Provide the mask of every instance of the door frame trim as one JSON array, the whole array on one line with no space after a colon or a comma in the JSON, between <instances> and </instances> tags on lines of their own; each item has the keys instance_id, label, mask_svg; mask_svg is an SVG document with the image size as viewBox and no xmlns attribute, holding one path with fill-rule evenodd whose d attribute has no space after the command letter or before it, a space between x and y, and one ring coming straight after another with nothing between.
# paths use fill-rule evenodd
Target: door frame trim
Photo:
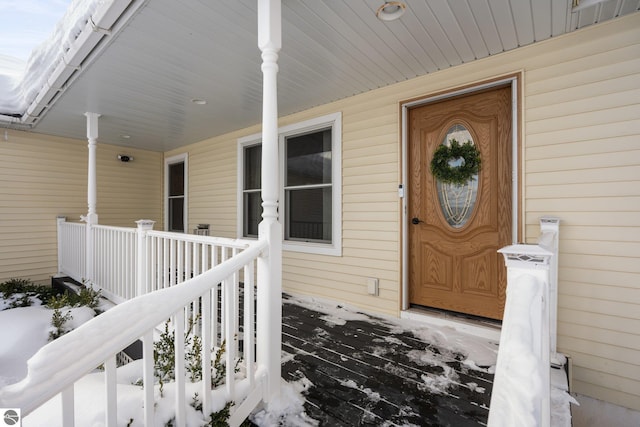
<instances>
[{"instance_id":1,"label":"door frame trim","mask_svg":"<svg viewBox=\"0 0 640 427\"><path fill-rule=\"evenodd\" d=\"M521 194L520 163L521 156L520 143L521 99L520 92L523 73L519 72L479 83L432 94L421 97L400 102L401 116L401 186L399 192L401 203L400 227L401 233L401 288L400 311L403 312L410 309L408 274L409 263L408 256L408 221L407 194L408 171L407 164L408 134L407 130L408 110L413 107L417 107L455 97L510 84L511 88L512 140L512 243L517 243L521 235L521 202L519 198Z\"/></svg>"}]
</instances>

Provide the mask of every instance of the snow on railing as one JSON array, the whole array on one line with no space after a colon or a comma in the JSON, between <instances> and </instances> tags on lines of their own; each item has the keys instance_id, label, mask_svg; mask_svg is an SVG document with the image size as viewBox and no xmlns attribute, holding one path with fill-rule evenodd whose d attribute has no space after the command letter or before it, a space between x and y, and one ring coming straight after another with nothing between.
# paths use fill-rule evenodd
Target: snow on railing
<instances>
[{"instance_id":1,"label":"snow on railing","mask_svg":"<svg viewBox=\"0 0 640 427\"><path fill-rule=\"evenodd\" d=\"M504 255L507 268L507 296L502 326L488 422L489 427L509 426L536 427L548 427L551 421L550 404L550 362L555 353L557 288L558 220L554 218L542 218L540 245L514 245L503 248L499 252ZM552 290L551 281L555 281Z\"/></svg>"},{"instance_id":2,"label":"snow on railing","mask_svg":"<svg viewBox=\"0 0 640 427\"><path fill-rule=\"evenodd\" d=\"M41 348L28 362L28 375L21 382L7 386L0 390L0 407L20 407L24 417L56 395L61 393L63 426L72 426L74 422L74 383L103 364L105 371L105 426L115 426L117 418L118 388L116 372L116 355L141 337L143 345L143 383L140 403L144 408L144 426L154 426L154 400L159 386L154 382L154 331L170 317L175 334L175 425L185 426L187 405L184 334L186 325L192 318L194 329L202 339L201 366L202 371L201 390L199 394L205 419L211 411L214 400L211 386L212 364L212 349L225 346L224 358L226 367L224 393L227 400L237 403L231 410L230 425L239 425L261 399L268 400L262 384L269 372L256 352L254 318L260 320L262 313L256 313L254 293L254 275L258 260L266 256L267 242L262 240L251 243L243 250L213 268L180 284L154 291L119 304L76 329ZM219 311L216 301L219 291L223 302ZM241 273L245 277L242 287L239 280ZM227 319L221 326L218 319Z\"/></svg>"}]
</instances>

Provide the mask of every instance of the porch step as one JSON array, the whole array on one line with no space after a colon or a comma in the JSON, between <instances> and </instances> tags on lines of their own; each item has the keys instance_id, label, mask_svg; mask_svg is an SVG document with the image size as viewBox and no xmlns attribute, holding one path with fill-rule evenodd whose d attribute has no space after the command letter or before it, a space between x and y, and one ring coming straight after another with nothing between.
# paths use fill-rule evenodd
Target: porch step
<instances>
[{"instance_id":1,"label":"porch step","mask_svg":"<svg viewBox=\"0 0 640 427\"><path fill-rule=\"evenodd\" d=\"M84 287L84 285L70 277L66 276L61 276L59 277L52 277L51 281L51 285L53 289L60 293L71 292L78 294L80 290ZM142 341L137 340L123 350L124 356L120 355L118 358L123 361L128 360L129 361L142 359ZM105 307L114 306L115 304L105 298L104 297L100 307Z\"/></svg>"}]
</instances>

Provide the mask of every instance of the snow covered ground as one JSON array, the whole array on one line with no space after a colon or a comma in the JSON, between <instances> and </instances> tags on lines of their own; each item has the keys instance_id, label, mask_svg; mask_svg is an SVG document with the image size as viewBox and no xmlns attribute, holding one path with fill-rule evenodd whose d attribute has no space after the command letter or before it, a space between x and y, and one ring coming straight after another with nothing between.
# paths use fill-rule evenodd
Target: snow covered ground
<instances>
[{"instance_id":1,"label":"snow covered ground","mask_svg":"<svg viewBox=\"0 0 640 427\"><path fill-rule=\"evenodd\" d=\"M0 313L0 325L12 325L0 329L0 387L20 381L26 375L27 361L37 350L47 342L52 310L39 306L5 310ZM495 366L496 358L495 343L458 332L451 328L418 326L412 321L381 317L386 325L392 325L400 331L404 330L446 349L466 355L465 365L472 369L485 369L477 366ZM313 385L303 376L295 381L283 382L282 395L265 409L253 415L253 421L260 426L286 425L318 425L304 412L305 392ZM142 425L142 392L140 387L133 384L142 376L140 362L135 362L118 369L118 425ZM86 376L76 384L77 425L85 426L100 425L104 419L104 389L102 372L95 372ZM288 301L325 314L321 318L328 327L339 327L349 321L360 320L370 321L371 317L360 313L355 309L311 298L289 298ZM59 417L58 396L25 418L23 426L55 426ZM568 408L571 397L564 390L554 389L551 396L554 401L552 426L568 426ZM172 385L167 384L162 397L156 389L156 401L157 425L163 425L174 416ZM444 374L436 377L425 374L422 378L433 393L444 393L456 378L443 366ZM74 326L91 319L90 308L73 309ZM188 421L190 426L202 425L202 415L189 407ZM423 360L426 365L435 363L426 352L412 351L412 356L417 361ZM224 399L222 395L215 397L213 408L218 409L224 405ZM190 395L195 395L200 383L188 383ZM342 384L346 387L358 387L355 383L347 380ZM371 391L368 396L372 399L385 398ZM293 358L297 355L284 354L284 358ZM74 360L70 354L70 364Z\"/></svg>"}]
</instances>

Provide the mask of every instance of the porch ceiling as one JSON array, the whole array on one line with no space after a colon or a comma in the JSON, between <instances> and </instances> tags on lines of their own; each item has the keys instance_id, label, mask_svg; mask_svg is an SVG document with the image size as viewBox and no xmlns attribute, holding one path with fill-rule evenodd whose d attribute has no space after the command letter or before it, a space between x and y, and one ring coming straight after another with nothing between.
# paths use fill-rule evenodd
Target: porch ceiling
<instances>
[{"instance_id":1,"label":"porch ceiling","mask_svg":"<svg viewBox=\"0 0 640 427\"><path fill-rule=\"evenodd\" d=\"M258 123L261 119L261 92L260 53L257 47L257 0L175 1L147 0L124 28L66 89L33 128L33 132L83 139L86 134L84 111L100 112L100 142L164 151ZM284 115L544 40L590 25L639 11L639 0L608 0L572 13L571 0L406 0L407 10L400 20L385 23L376 19L375 12L383 0L283 0L283 46L279 62L279 113ZM195 105L191 99L206 99L207 105Z\"/></svg>"}]
</instances>

